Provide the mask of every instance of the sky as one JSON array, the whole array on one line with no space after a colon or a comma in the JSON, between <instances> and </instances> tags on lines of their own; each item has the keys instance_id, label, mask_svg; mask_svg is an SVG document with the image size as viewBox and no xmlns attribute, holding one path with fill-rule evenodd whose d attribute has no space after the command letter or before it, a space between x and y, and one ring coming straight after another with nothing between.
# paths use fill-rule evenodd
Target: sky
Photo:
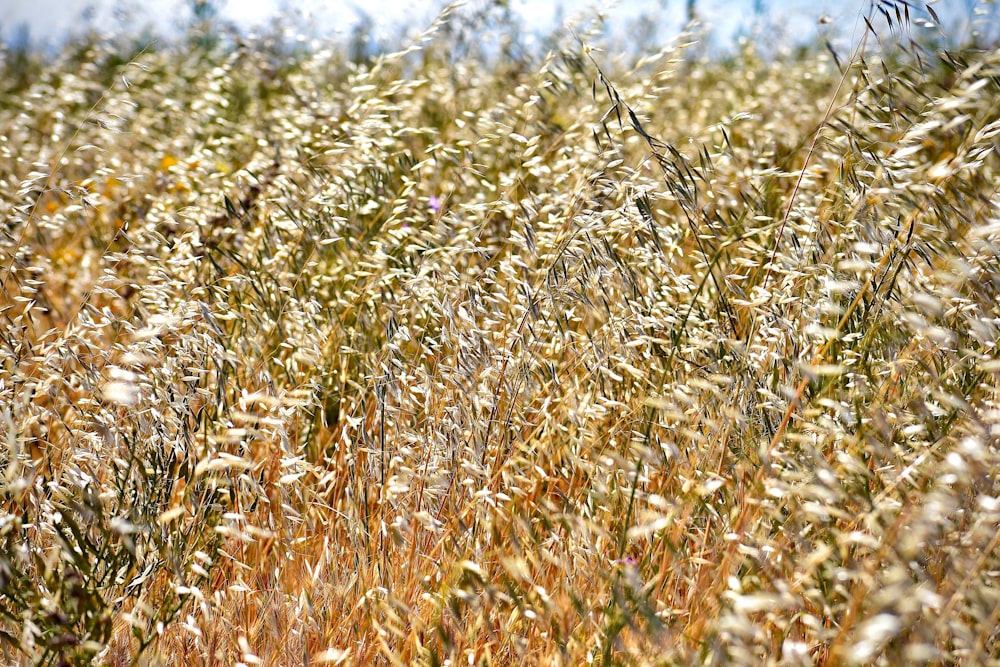
<instances>
[{"instance_id":1,"label":"sky","mask_svg":"<svg viewBox=\"0 0 1000 667\"><path fill-rule=\"evenodd\" d=\"M139 0L0 0L0 34L6 42L15 37L17 26L26 26L34 45L60 43L67 35L83 32L91 25L101 32L141 32L143 25L152 24L168 33L190 18L191 0L161 0L154 2ZM254 27L269 24L278 12L291 8L320 34L347 35L363 14L372 19L379 38L397 35L401 26L419 31L429 26L444 0L218 0L222 5L221 17L251 32ZM696 0L699 18L725 39L754 25L755 8L762 11L771 30L779 30L784 38L809 40L817 34L820 19L824 19L823 30L846 40L856 28L859 15L870 7L868 0ZM604 0L598 2L579 2L572 0L508 0L511 8L522 17L525 25L543 30L554 26L559 16L565 20L580 12L614 9L612 13L617 20L653 14L660 16L665 30L672 36L680 32L685 22L686 0ZM938 14L967 13L972 0L943 0L933 3ZM469 4L481 3L485 0L469 0Z\"/></svg>"}]
</instances>

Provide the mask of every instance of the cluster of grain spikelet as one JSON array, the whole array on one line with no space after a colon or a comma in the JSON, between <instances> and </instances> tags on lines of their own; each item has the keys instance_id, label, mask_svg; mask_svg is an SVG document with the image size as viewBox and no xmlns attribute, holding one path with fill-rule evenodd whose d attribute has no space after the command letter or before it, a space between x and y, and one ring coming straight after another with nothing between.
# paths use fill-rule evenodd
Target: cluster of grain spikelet
<instances>
[{"instance_id":1,"label":"cluster of grain spikelet","mask_svg":"<svg viewBox=\"0 0 1000 667\"><path fill-rule=\"evenodd\" d=\"M686 41L619 63L567 37L548 56L490 61L487 53L454 54L465 24L447 13L410 49L358 66L329 49L289 57L277 44L141 52L123 68L110 46L67 51L0 104L0 203L3 213L2 494L0 498L0 639L10 661L127 664L137 655L161 664L578 664L981 663L996 652L998 300L996 54L859 48L841 72L825 51L765 60L749 48L726 63L689 54Z\"/></svg>"}]
</instances>

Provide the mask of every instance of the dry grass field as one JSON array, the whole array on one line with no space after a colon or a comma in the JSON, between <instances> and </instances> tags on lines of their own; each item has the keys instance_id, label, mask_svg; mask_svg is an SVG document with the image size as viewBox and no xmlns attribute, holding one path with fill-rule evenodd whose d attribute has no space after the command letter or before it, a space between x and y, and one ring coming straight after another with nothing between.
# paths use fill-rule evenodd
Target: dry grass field
<instances>
[{"instance_id":1,"label":"dry grass field","mask_svg":"<svg viewBox=\"0 0 1000 667\"><path fill-rule=\"evenodd\" d=\"M0 656L10 665L841 665L1000 665L1000 50L979 45L935 46L913 23L935 21L919 3L879 2L860 22L850 53L815 45L765 55L750 41L728 56L711 57L692 33L658 49L602 49L599 21L556 34L531 51L512 33L487 49L477 39L485 25L504 25L503 4L444 13L423 36L381 57L350 57L347 48L303 49L266 34L235 43L196 29L176 43L135 47L122 39L74 41L47 59L5 49L0 70Z\"/></svg>"}]
</instances>

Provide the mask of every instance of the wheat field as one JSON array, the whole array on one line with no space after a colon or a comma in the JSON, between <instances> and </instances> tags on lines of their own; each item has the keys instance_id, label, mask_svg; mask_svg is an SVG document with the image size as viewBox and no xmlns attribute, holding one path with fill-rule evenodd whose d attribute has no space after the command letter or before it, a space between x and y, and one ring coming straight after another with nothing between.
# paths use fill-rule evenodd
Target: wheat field
<instances>
[{"instance_id":1,"label":"wheat field","mask_svg":"<svg viewBox=\"0 0 1000 667\"><path fill-rule=\"evenodd\" d=\"M0 127L0 649L10 665L969 665L1000 664L1000 173L1000 51L993 45L934 41L934 10L898 0L862 8L850 52L817 43L767 54L750 39L722 57L709 53L696 26L664 45L648 40L625 51L602 39L605 20L589 17L529 49L514 29L489 48L477 36L509 19L504 3L445 10L425 32L380 55L290 43L277 31L233 40L199 23L174 44L89 37L47 56L2 50Z\"/></svg>"}]
</instances>

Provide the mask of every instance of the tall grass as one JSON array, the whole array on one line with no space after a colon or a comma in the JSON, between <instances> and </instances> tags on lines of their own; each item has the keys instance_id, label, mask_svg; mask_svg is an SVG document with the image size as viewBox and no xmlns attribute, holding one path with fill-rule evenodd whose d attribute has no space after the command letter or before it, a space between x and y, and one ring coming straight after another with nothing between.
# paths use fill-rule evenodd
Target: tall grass
<instances>
[{"instance_id":1,"label":"tall grass","mask_svg":"<svg viewBox=\"0 0 1000 667\"><path fill-rule=\"evenodd\" d=\"M229 47L220 39L129 52L92 39L43 65L5 58L0 117L2 344L0 376L0 645L9 664L856 664L984 664L998 659L1000 231L997 215L1000 55L995 49L933 51L911 36L911 4L877 3L850 55L815 47L768 59L749 44L727 61L689 50L698 35L684 34L659 52L615 56L600 50L600 22L549 39L549 54L533 53L512 34L494 52L477 48L475 27L503 19L500 6L468 16L448 9L426 33L399 52L353 62L336 48L294 53L270 36Z\"/></svg>"}]
</instances>

